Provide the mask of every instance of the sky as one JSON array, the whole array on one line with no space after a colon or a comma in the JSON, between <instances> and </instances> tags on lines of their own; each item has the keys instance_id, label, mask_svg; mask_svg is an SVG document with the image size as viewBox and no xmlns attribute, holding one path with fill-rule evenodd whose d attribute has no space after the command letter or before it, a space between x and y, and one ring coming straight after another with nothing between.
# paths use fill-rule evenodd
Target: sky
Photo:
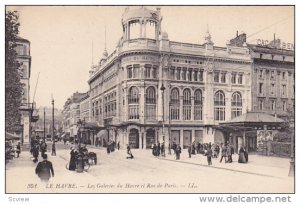
<instances>
[{"instance_id":1,"label":"sky","mask_svg":"<svg viewBox=\"0 0 300 204\"><path fill-rule=\"evenodd\" d=\"M32 103L38 73L40 73L34 100L38 106L51 106L51 93L55 101L55 106L61 110L65 102L75 91L88 92L88 85L89 71L92 63L97 64L103 52L105 43L105 26L106 28L106 42L108 54L113 52L122 34L121 18L125 8L124 6L13 6L7 6L6 10L15 10L19 12L20 36L27 39L31 42L31 55L32 59L30 85L30 95ZM247 43L256 43L256 39L272 40L274 32L283 42L294 43L294 8L285 6L245 6L161 6L161 13L163 17L162 26L162 31L167 32L170 40L180 42L203 44L205 34L208 29L216 46L226 46L226 42L236 36L236 31L245 32L249 37ZM153 6L147 6L153 9Z\"/></svg>"}]
</instances>

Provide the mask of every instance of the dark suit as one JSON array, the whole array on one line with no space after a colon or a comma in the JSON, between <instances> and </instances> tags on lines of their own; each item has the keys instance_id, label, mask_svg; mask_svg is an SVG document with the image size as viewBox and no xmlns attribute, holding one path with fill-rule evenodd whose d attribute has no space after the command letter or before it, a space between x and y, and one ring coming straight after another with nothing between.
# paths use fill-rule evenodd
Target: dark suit
<instances>
[{"instance_id":1,"label":"dark suit","mask_svg":"<svg viewBox=\"0 0 300 204\"><path fill-rule=\"evenodd\" d=\"M51 173L53 178L54 176L54 171L53 167L52 162L45 160L40 162L39 162L35 170L35 172L39 177L42 181L49 181L49 180L51 176Z\"/></svg>"}]
</instances>

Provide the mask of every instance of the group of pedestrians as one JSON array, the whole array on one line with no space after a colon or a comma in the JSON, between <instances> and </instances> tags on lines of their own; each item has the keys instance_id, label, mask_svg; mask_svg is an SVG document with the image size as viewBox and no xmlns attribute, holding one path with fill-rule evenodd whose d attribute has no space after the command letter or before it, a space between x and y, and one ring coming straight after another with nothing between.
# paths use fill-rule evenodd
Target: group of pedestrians
<instances>
[{"instance_id":1,"label":"group of pedestrians","mask_svg":"<svg viewBox=\"0 0 300 204\"><path fill-rule=\"evenodd\" d=\"M156 145L155 143L151 145L153 146L151 147L153 156L157 156L156 157L160 156L165 157L165 146L164 142L160 143L158 142Z\"/></svg>"}]
</instances>

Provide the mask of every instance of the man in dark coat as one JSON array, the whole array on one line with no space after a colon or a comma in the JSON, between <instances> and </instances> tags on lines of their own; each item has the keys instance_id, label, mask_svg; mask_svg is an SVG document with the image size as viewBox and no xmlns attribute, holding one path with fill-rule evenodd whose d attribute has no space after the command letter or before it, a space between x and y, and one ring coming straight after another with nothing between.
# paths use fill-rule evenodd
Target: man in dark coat
<instances>
[{"instance_id":1,"label":"man in dark coat","mask_svg":"<svg viewBox=\"0 0 300 204\"><path fill-rule=\"evenodd\" d=\"M175 151L176 155L176 160L179 160L180 159L181 149L180 145L178 144Z\"/></svg>"},{"instance_id":2,"label":"man in dark coat","mask_svg":"<svg viewBox=\"0 0 300 204\"><path fill-rule=\"evenodd\" d=\"M36 163L38 161L39 151L39 146L38 145L34 145L32 151L33 156L34 158L33 162Z\"/></svg>"},{"instance_id":3,"label":"man in dark coat","mask_svg":"<svg viewBox=\"0 0 300 204\"><path fill-rule=\"evenodd\" d=\"M54 177L54 171L53 167L52 162L48 161L47 158L47 154L44 154L43 157L43 161L39 162L35 170L35 172L41 180L43 182L48 182L52 174L52 177Z\"/></svg>"},{"instance_id":4,"label":"man in dark coat","mask_svg":"<svg viewBox=\"0 0 300 204\"><path fill-rule=\"evenodd\" d=\"M21 154L21 146L19 141L16 148L17 157L18 159L20 152Z\"/></svg>"},{"instance_id":5,"label":"man in dark coat","mask_svg":"<svg viewBox=\"0 0 300 204\"><path fill-rule=\"evenodd\" d=\"M191 158L191 154L192 150L191 144L189 147L188 145L188 150L189 158Z\"/></svg>"},{"instance_id":6,"label":"man in dark coat","mask_svg":"<svg viewBox=\"0 0 300 204\"><path fill-rule=\"evenodd\" d=\"M222 161L224 157L225 159L224 158L225 162L226 164L227 162L227 149L226 145L221 144L221 155L220 164Z\"/></svg>"}]
</instances>

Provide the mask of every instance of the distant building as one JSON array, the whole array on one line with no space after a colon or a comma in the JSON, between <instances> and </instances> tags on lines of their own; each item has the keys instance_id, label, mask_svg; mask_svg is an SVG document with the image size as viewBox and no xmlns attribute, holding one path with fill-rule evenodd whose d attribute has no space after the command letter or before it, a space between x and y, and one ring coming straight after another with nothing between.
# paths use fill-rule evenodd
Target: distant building
<instances>
[{"instance_id":1,"label":"distant building","mask_svg":"<svg viewBox=\"0 0 300 204\"><path fill-rule=\"evenodd\" d=\"M31 133L31 118L33 107L32 103L30 103L30 84L31 66L30 45L30 41L26 39L19 37L17 37L16 42L16 47L15 49L17 53L17 60L20 64L20 72L21 78L20 83L24 84L22 92L22 103L20 108L21 112L22 137L22 140L24 144L28 144L30 143Z\"/></svg>"},{"instance_id":2,"label":"distant building","mask_svg":"<svg viewBox=\"0 0 300 204\"><path fill-rule=\"evenodd\" d=\"M76 92L66 101L62 112L63 118L63 132L68 134L69 136L70 137L74 139L77 137L78 128L78 124L77 124L80 118L80 102L82 99L82 98L86 96L86 93L82 93Z\"/></svg>"},{"instance_id":3,"label":"distant building","mask_svg":"<svg viewBox=\"0 0 300 204\"><path fill-rule=\"evenodd\" d=\"M294 48L293 44L284 42L274 37L273 41L261 40L257 40L257 44L247 44L250 50L252 60L251 79L252 83L251 87L252 99L252 111L264 112L284 118L287 115L288 109L294 110L295 102L295 63ZM240 46L246 42L246 34L242 34L229 41L233 44Z\"/></svg>"}]
</instances>

